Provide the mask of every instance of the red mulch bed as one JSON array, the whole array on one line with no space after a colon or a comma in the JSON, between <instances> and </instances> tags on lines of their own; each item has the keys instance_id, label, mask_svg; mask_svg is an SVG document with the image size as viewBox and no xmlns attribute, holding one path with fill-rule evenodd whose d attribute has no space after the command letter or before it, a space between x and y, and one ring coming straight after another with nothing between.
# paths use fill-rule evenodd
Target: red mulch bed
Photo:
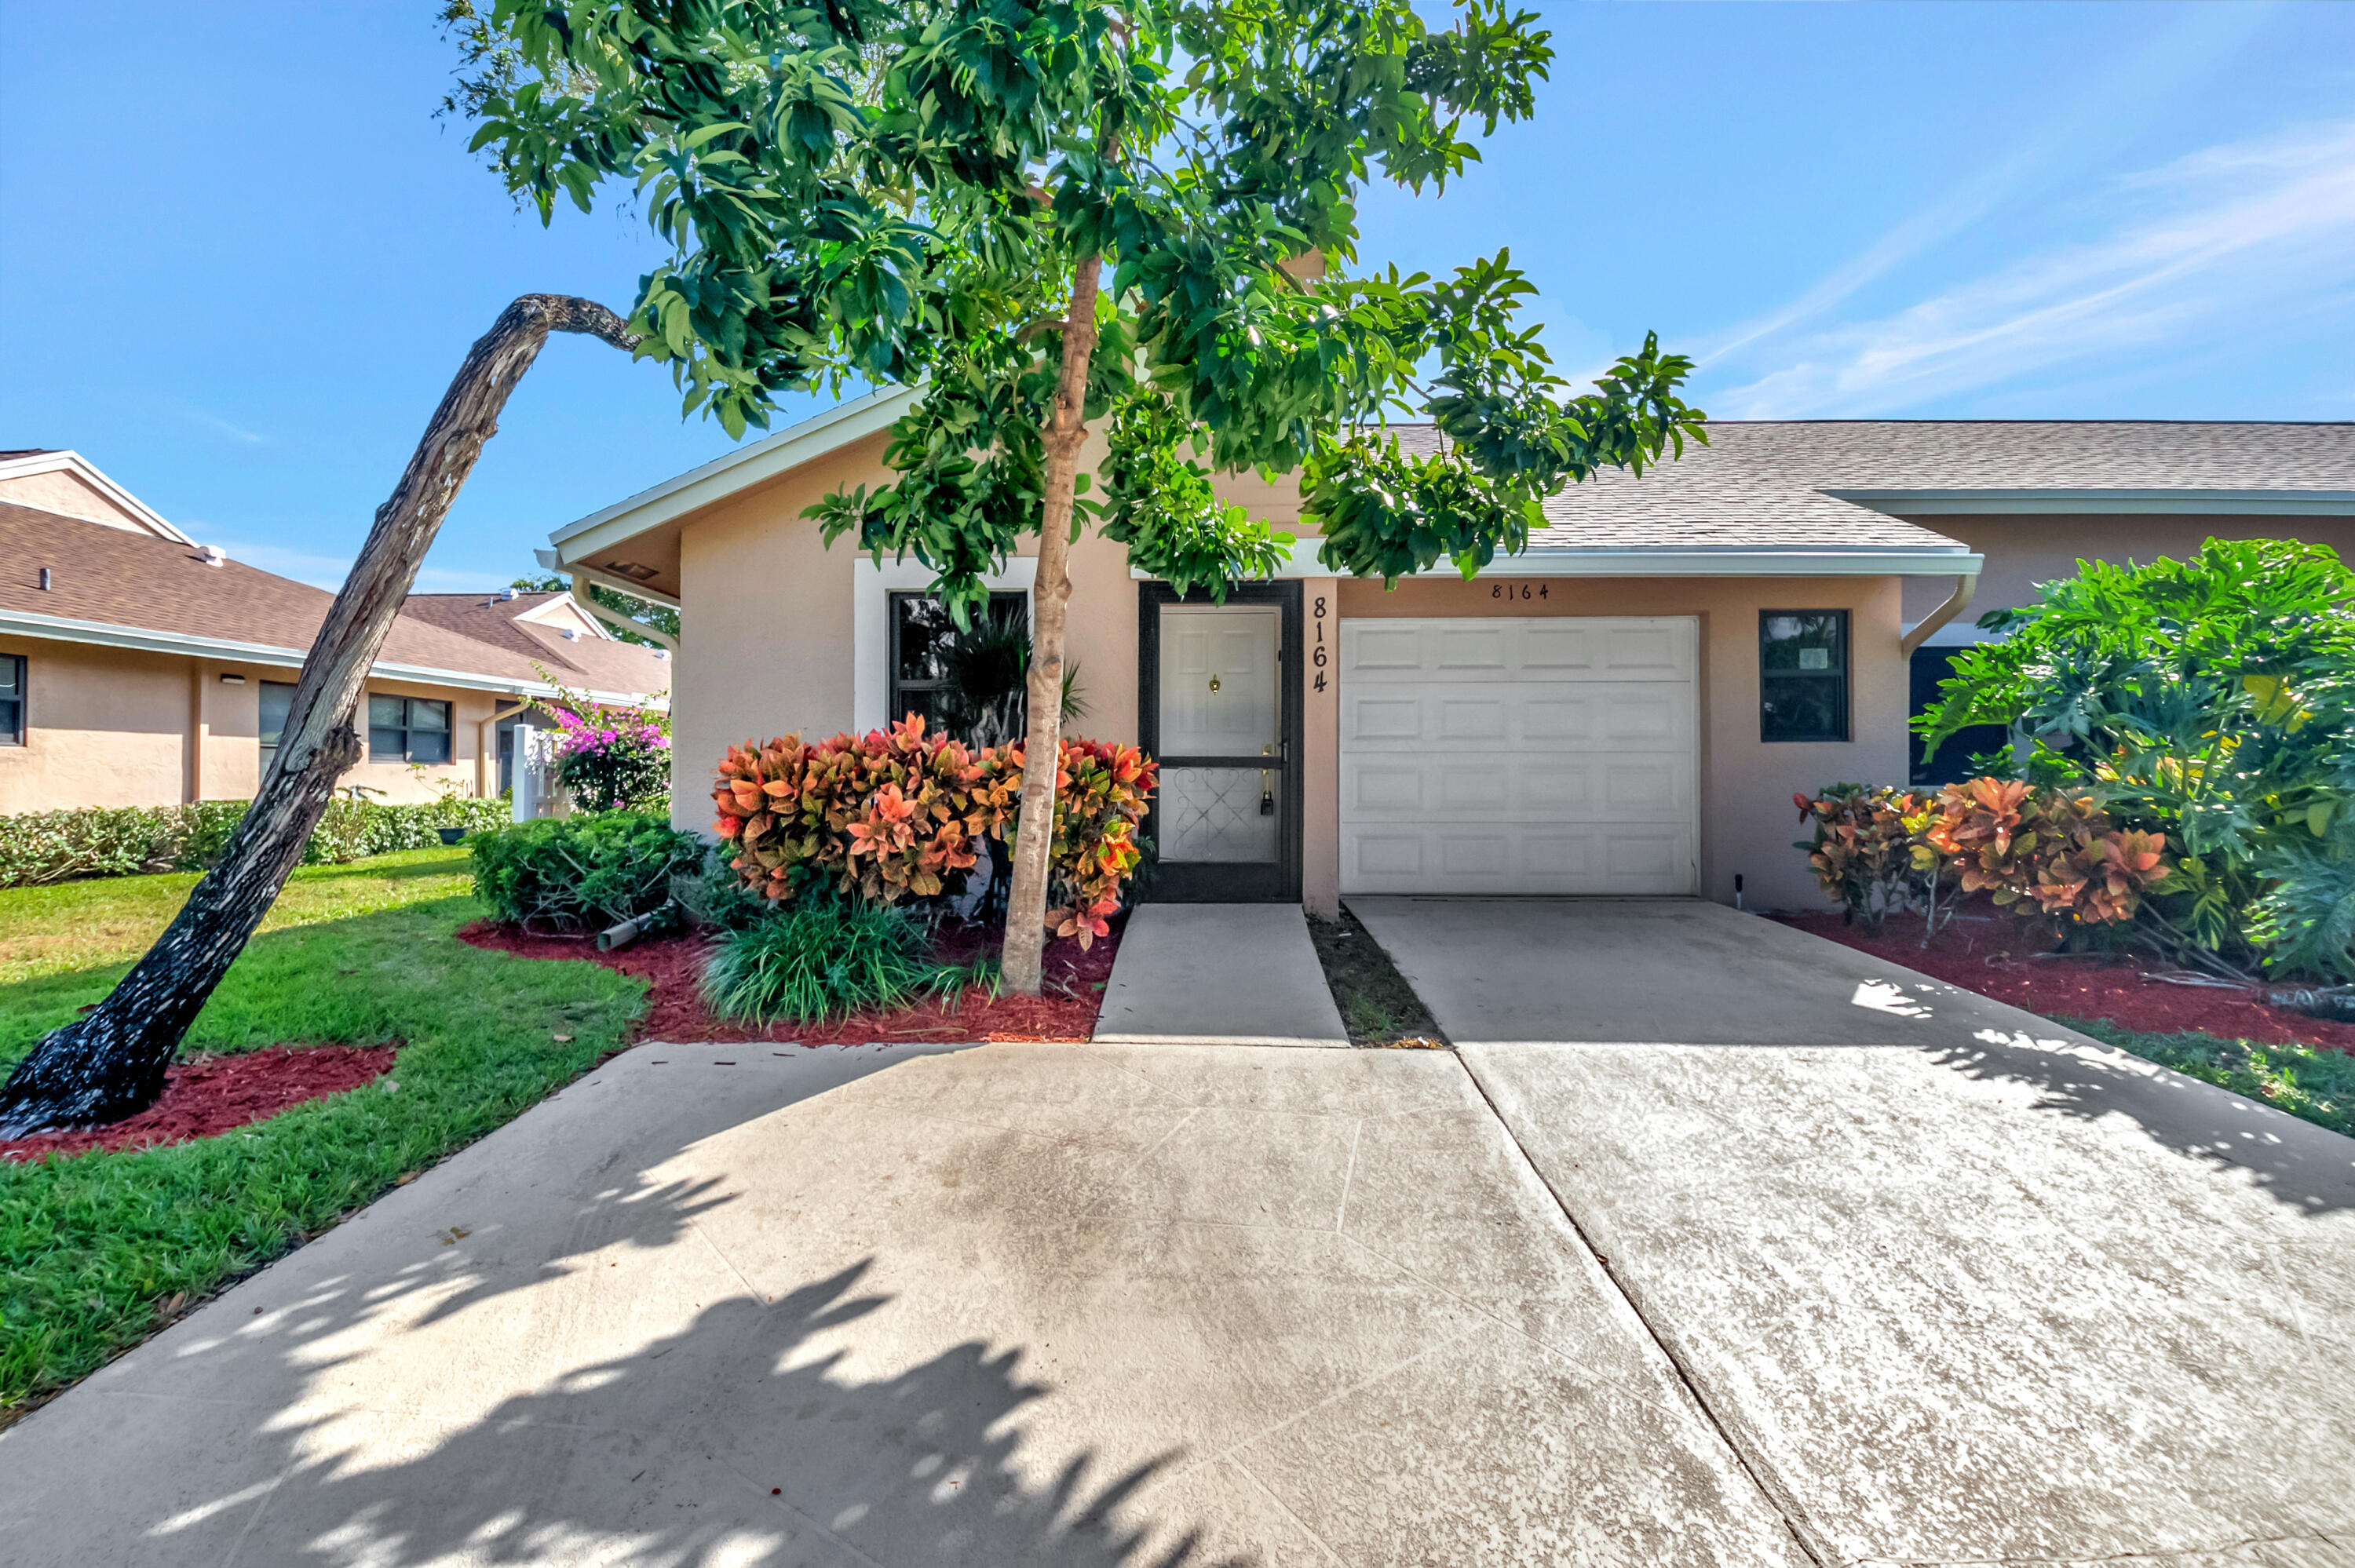
<instances>
[{"instance_id":1,"label":"red mulch bed","mask_svg":"<svg viewBox=\"0 0 2355 1568\"><path fill-rule=\"evenodd\" d=\"M2177 984L2150 978L2151 959L2101 954L2036 956L2041 949L2009 917L1965 908L1926 950L1921 945L1922 921L1916 915L1891 918L1875 937L1844 924L1838 912L1778 916L1784 923L2035 1013L2104 1020L2141 1033L2201 1032L2261 1044L2298 1044L2355 1053L2355 1023L2327 1020L2264 1003L2255 991Z\"/></svg>"},{"instance_id":2,"label":"red mulch bed","mask_svg":"<svg viewBox=\"0 0 2355 1568\"><path fill-rule=\"evenodd\" d=\"M1075 940L1050 941L1045 952L1043 993L1037 998L1004 994L992 1000L970 991L954 1010L934 1001L886 1013L860 1013L819 1024L779 1023L762 1029L715 1018L703 1006L697 989L710 938L693 933L639 941L608 953L597 950L593 934L538 937L490 922L475 922L456 933L472 946L533 958L588 959L649 982L648 1008L634 1038L683 1043L763 1041L810 1045L890 1041L1085 1041L1091 1039L1124 921L1115 917L1111 937L1082 951ZM935 954L943 961L964 961L996 948L996 935L971 931L944 938Z\"/></svg>"},{"instance_id":3,"label":"red mulch bed","mask_svg":"<svg viewBox=\"0 0 2355 1568\"><path fill-rule=\"evenodd\" d=\"M199 1057L168 1067L164 1095L144 1111L119 1122L94 1128L0 1140L0 1159L29 1161L51 1153L68 1154L160 1146L220 1134L258 1122L297 1105L366 1085L392 1068L396 1047L281 1046L245 1054Z\"/></svg>"}]
</instances>

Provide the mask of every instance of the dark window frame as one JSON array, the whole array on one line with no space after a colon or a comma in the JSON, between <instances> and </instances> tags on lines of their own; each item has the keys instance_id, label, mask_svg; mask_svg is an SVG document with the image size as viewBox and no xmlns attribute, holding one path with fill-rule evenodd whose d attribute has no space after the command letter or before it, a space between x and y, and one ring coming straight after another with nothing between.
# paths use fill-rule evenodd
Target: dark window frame
<instances>
[{"instance_id":1,"label":"dark window frame","mask_svg":"<svg viewBox=\"0 0 2355 1568\"><path fill-rule=\"evenodd\" d=\"M424 766L444 766L455 761L454 714L452 701L370 692L366 696L368 724L368 759L373 762L389 761ZM420 735L439 735L443 755L437 758L414 757L413 736ZM396 702L402 703L402 723L398 726L378 724L377 703ZM439 730L413 723L414 711L421 706L439 707L444 723ZM387 755L379 746L379 735L399 734L401 738L399 755Z\"/></svg>"},{"instance_id":2,"label":"dark window frame","mask_svg":"<svg viewBox=\"0 0 2355 1568\"><path fill-rule=\"evenodd\" d=\"M887 724L900 724L909 714L904 694L929 694L945 688L949 683L943 677L902 678L901 606L909 601L937 601L937 596L922 590L890 590L886 595ZM1001 605L1016 605L1026 627L1030 623L1030 594L1026 590L991 590L988 613L996 614ZM932 712L928 703L922 711Z\"/></svg>"},{"instance_id":3,"label":"dark window frame","mask_svg":"<svg viewBox=\"0 0 2355 1568\"><path fill-rule=\"evenodd\" d=\"M29 743L29 661L27 655L0 653L0 667L13 666L13 695L0 695L0 746L23 747Z\"/></svg>"},{"instance_id":4,"label":"dark window frame","mask_svg":"<svg viewBox=\"0 0 2355 1568\"><path fill-rule=\"evenodd\" d=\"M274 691L284 691L291 709L292 696L296 688L294 683L262 680L258 683L257 696L257 736L260 768L262 774L266 774L272 762L280 743L282 728L274 734L267 729L269 694Z\"/></svg>"},{"instance_id":5,"label":"dark window frame","mask_svg":"<svg viewBox=\"0 0 2355 1568\"><path fill-rule=\"evenodd\" d=\"M1852 685L1853 648L1851 613L1847 609L1760 609L1758 636L1761 744L1846 744L1853 741ZM1823 671L1770 667L1767 652L1773 643L1784 640L1770 638L1771 624L1779 617L1830 618L1837 627L1838 659ZM1792 682L1831 684L1836 696L1829 705L1838 717L1837 734L1777 734L1771 701L1776 683Z\"/></svg>"}]
</instances>

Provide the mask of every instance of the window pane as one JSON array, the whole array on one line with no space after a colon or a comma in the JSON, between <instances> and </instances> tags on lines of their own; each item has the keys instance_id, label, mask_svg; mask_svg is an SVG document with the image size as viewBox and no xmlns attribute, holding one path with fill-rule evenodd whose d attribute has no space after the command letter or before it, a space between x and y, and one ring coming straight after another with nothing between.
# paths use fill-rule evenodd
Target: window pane
<instances>
[{"instance_id":1,"label":"window pane","mask_svg":"<svg viewBox=\"0 0 2355 1568\"><path fill-rule=\"evenodd\" d=\"M449 706L446 703L421 699L410 699L409 703L409 727L413 730L427 730L446 731L450 727Z\"/></svg>"},{"instance_id":2,"label":"window pane","mask_svg":"<svg viewBox=\"0 0 2355 1568\"><path fill-rule=\"evenodd\" d=\"M936 680L943 675L940 655L954 627L944 607L935 599L922 594L892 595L893 610L898 632L898 661L894 674L900 680Z\"/></svg>"},{"instance_id":3,"label":"window pane","mask_svg":"<svg viewBox=\"0 0 2355 1568\"><path fill-rule=\"evenodd\" d=\"M1770 675L1764 678L1762 699L1762 738L1765 740L1845 740L1844 683L1794 675Z\"/></svg>"},{"instance_id":4,"label":"window pane","mask_svg":"<svg viewBox=\"0 0 2355 1568\"><path fill-rule=\"evenodd\" d=\"M17 745L23 743L22 704L18 698L0 698L0 745Z\"/></svg>"},{"instance_id":5,"label":"window pane","mask_svg":"<svg viewBox=\"0 0 2355 1568\"><path fill-rule=\"evenodd\" d=\"M1277 772L1246 768L1166 768L1161 771L1158 813L1160 859L1182 863L1273 863L1280 858Z\"/></svg>"},{"instance_id":6,"label":"window pane","mask_svg":"<svg viewBox=\"0 0 2355 1568\"><path fill-rule=\"evenodd\" d=\"M405 700L396 696L386 696L371 694L368 700L368 720L372 728L385 728L396 730L406 727Z\"/></svg>"},{"instance_id":7,"label":"window pane","mask_svg":"<svg viewBox=\"0 0 2355 1568\"><path fill-rule=\"evenodd\" d=\"M293 684L263 681L259 687L259 742L265 747L277 746L291 711L291 703L295 688Z\"/></svg>"},{"instance_id":8,"label":"window pane","mask_svg":"<svg viewBox=\"0 0 2355 1568\"><path fill-rule=\"evenodd\" d=\"M21 695L25 662L21 656L0 656L0 698L14 698Z\"/></svg>"},{"instance_id":9,"label":"window pane","mask_svg":"<svg viewBox=\"0 0 2355 1568\"><path fill-rule=\"evenodd\" d=\"M447 763L451 757L451 737L447 731L412 730L409 736L409 760L417 763Z\"/></svg>"},{"instance_id":10,"label":"window pane","mask_svg":"<svg viewBox=\"0 0 2355 1568\"><path fill-rule=\"evenodd\" d=\"M396 728L370 727L368 742L370 760L395 761L403 760L405 731Z\"/></svg>"},{"instance_id":11,"label":"window pane","mask_svg":"<svg viewBox=\"0 0 2355 1568\"><path fill-rule=\"evenodd\" d=\"M1846 666L1844 648L1845 615L1837 611L1814 612L1768 612L1762 620L1762 667L1768 672L1787 671L1819 673L1844 673Z\"/></svg>"}]
</instances>

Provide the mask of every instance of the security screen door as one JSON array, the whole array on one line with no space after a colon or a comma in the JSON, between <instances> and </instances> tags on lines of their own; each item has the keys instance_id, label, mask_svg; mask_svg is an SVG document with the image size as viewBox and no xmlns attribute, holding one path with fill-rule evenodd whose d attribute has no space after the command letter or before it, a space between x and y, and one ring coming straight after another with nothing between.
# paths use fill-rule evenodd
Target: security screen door
<instances>
[{"instance_id":1,"label":"security screen door","mask_svg":"<svg viewBox=\"0 0 2355 1568\"><path fill-rule=\"evenodd\" d=\"M1147 585L1141 651L1146 654L1140 694L1148 751L1161 761L1160 786L1148 830L1159 854L1152 897L1189 901L1279 900L1298 897L1297 671L1298 598L1295 585L1264 585L1231 590L1227 604L1178 599L1160 585Z\"/></svg>"}]
</instances>

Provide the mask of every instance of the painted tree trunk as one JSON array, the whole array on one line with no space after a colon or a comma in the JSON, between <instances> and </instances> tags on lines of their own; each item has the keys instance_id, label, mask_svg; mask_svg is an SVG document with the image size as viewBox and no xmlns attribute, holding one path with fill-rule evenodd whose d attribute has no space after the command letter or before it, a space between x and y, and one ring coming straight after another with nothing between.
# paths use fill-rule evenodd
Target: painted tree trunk
<instances>
[{"instance_id":1,"label":"painted tree trunk","mask_svg":"<svg viewBox=\"0 0 2355 1568\"><path fill-rule=\"evenodd\" d=\"M139 1111L155 1100L185 1033L277 896L331 799L338 779L362 754L356 713L371 667L442 520L490 436L506 401L552 330L585 333L625 349L636 344L620 317L592 301L528 294L514 302L469 351L326 617L302 670L275 758L219 859L151 949L93 1012L45 1037L0 1086L0 1137L112 1121Z\"/></svg>"},{"instance_id":2,"label":"painted tree trunk","mask_svg":"<svg viewBox=\"0 0 2355 1568\"><path fill-rule=\"evenodd\" d=\"M1068 603L1071 591L1068 570L1088 372L1097 336L1095 319L1101 263L1092 256L1077 266L1062 334L1061 359L1054 414L1046 432L1042 526L1033 595L1035 618L1028 685L1028 710L1025 765L1002 963L1003 984L1014 993L1037 996L1041 989L1046 908L1060 750Z\"/></svg>"}]
</instances>

